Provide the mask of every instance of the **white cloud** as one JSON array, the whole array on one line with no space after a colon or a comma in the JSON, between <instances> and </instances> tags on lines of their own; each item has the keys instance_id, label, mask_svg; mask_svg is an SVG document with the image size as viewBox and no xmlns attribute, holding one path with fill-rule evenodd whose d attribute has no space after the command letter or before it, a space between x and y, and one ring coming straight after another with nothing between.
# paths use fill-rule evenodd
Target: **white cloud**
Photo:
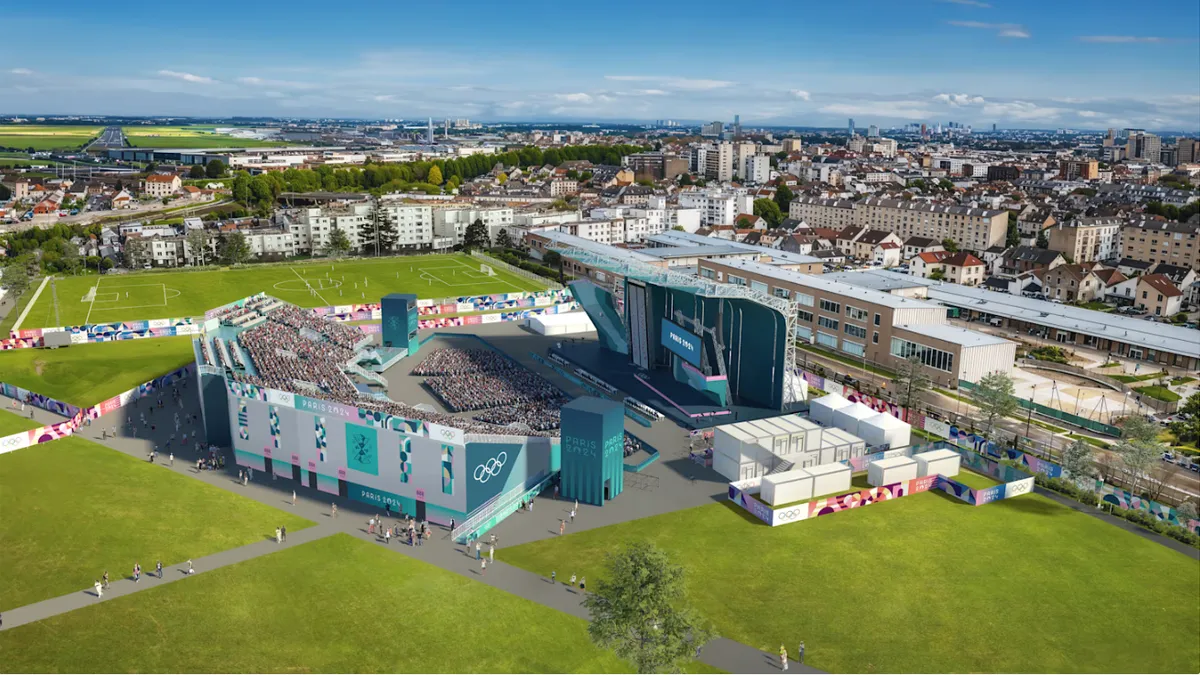
<instances>
[{"instance_id":1,"label":"white cloud","mask_svg":"<svg viewBox=\"0 0 1200 675\"><path fill-rule=\"evenodd\" d=\"M554 98L558 100L574 103L591 103L593 99L591 95L584 93L568 93L566 94L555 94Z\"/></svg>"},{"instance_id":2,"label":"white cloud","mask_svg":"<svg viewBox=\"0 0 1200 675\"><path fill-rule=\"evenodd\" d=\"M390 102L394 101L395 97L390 94L385 95L377 95L372 97L372 100L379 102Z\"/></svg>"},{"instance_id":3,"label":"white cloud","mask_svg":"<svg viewBox=\"0 0 1200 675\"><path fill-rule=\"evenodd\" d=\"M646 96L658 96L665 95L668 93L666 91L659 89L641 89L639 90L635 90L635 94Z\"/></svg>"},{"instance_id":4,"label":"white cloud","mask_svg":"<svg viewBox=\"0 0 1200 675\"><path fill-rule=\"evenodd\" d=\"M613 81L642 82L650 82L676 89L697 91L723 88L733 85L731 81L707 79L697 79L652 75L606 75L605 79Z\"/></svg>"},{"instance_id":5,"label":"white cloud","mask_svg":"<svg viewBox=\"0 0 1200 675\"><path fill-rule=\"evenodd\" d=\"M255 77L240 77L236 79L240 83L250 85L261 85L266 82L261 78Z\"/></svg>"},{"instance_id":6,"label":"white cloud","mask_svg":"<svg viewBox=\"0 0 1200 675\"><path fill-rule=\"evenodd\" d=\"M1100 113L1095 111L1085 110L1077 111L1077 113L1080 117L1091 118L1097 117Z\"/></svg>"},{"instance_id":7,"label":"white cloud","mask_svg":"<svg viewBox=\"0 0 1200 675\"><path fill-rule=\"evenodd\" d=\"M1022 26L1018 24L1004 23L990 23L974 21L948 21L947 23L954 26L967 28L991 30L995 31L999 37L1016 38L1027 38L1031 37L1030 33Z\"/></svg>"},{"instance_id":8,"label":"white cloud","mask_svg":"<svg viewBox=\"0 0 1200 675\"><path fill-rule=\"evenodd\" d=\"M976 0L938 0L939 2L984 8L991 8L990 4Z\"/></svg>"},{"instance_id":9,"label":"white cloud","mask_svg":"<svg viewBox=\"0 0 1200 675\"><path fill-rule=\"evenodd\" d=\"M1113 43L1117 44L1126 43L1145 43L1156 44L1167 43L1175 41L1171 38L1151 36L1130 36L1108 35L1097 35L1093 36L1082 36L1078 38L1081 41L1095 43Z\"/></svg>"},{"instance_id":10,"label":"white cloud","mask_svg":"<svg viewBox=\"0 0 1200 675\"><path fill-rule=\"evenodd\" d=\"M32 70L25 68L14 68L10 70L10 74L25 76L32 75L34 74Z\"/></svg>"},{"instance_id":11,"label":"white cloud","mask_svg":"<svg viewBox=\"0 0 1200 675\"><path fill-rule=\"evenodd\" d=\"M789 91L793 97L806 101L811 100L811 96L809 92L804 90L796 89Z\"/></svg>"},{"instance_id":12,"label":"white cloud","mask_svg":"<svg viewBox=\"0 0 1200 675\"><path fill-rule=\"evenodd\" d=\"M1069 110L1053 107L1043 107L1031 102L1015 100L1010 102L989 102L982 109L982 114L985 119L989 117L1029 121L1043 121L1056 119Z\"/></svg>"},{"instance_id":13,"label":"white cloud","mask_svg":"<svg viewBox=\"0 0 1200 675\"><path fill-rule=\"evenodd\" d=\"M982 105L986 102L982 96L974 96L967 94L950 94L942 93L933 97L933 100L942 103L957 107L977 105Z\"/></svg>"},{"instance_id":14,"label":"white cloud","mask_svg":"<svg viewBox=\"0 0 1200 675\"><path fill-rule=\"evenodd\" d=\"M208 84L212 84L217 81L208 77L185 72L166 70L164 69L157 72L158 75L177 79L193 83Z\"/></svg>"}]
</instances>

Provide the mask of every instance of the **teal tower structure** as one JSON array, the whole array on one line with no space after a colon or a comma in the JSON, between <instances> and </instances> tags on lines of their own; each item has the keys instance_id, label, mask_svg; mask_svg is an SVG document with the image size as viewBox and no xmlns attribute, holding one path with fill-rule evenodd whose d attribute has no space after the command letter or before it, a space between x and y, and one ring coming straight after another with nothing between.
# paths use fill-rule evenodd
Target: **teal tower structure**
<instances>
[{"instance_id":1,"label":"teal tower structure","mask_svg":"<svg viewBox=\"0 0 1200 675\"><path fill-rule=\"evenodd\" d=\"M620 403L600 398L584 396L574 400L561 408L561 493L564 498L598 506L620 494L623 490L624 406Z\"/></svg>"}]
</instances>

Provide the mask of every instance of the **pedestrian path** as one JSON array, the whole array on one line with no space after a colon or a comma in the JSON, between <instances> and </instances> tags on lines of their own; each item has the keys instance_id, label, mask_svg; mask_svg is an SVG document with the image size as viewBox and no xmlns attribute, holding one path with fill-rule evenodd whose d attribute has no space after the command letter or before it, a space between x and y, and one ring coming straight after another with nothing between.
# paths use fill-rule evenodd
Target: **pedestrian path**
<instances>
[{"instance_id":1,"label":"pedestrian path","mask_svg":"<svg viewBox=\"0 0 1200 675\"><path fill-rule=\"evenodd\" d=\"M194 464L204 446L193 445L176 449L176 462L172 466L161 451L157 465L242 496L314 521L318 525L288 534L288 543L279 545L264 537L264 541L193 560L198 574L342 532L477 581L578 618L590 619L582 604L583 592L564 583L572 571L558 570L558 583L551 583L548 569L542 576L497 560L483 574L473 551L449 539L449 529L431 524L435 536L423 546L410 546L395 536L388 545L381 536L367 533L369 520L384 513L363 503L339 498L257 471L246 486L236 477L240 468L230 462L224 471L198 471ZM139 584L124 579L114 582L99 601L90 589L3 612L4 630L185 578L177 565L164 567L164 580L148 579L144 573ZM700 661L730 673L758 673L780 671L779 657L726 638L716 638L701 650ZM144 461L155 442L162 443L170 433L162 423L156 438L135 438L124 435L123 421L114 414L79 430L77 435ZM544 498L539 501L538 517L554 523L559 516L552 508L566 503ZM32 418L46 424L62 421L61 417L37 408ZM823 672L792 662L788 672L811 673ZM184 387L189 393L185 413L199 409L189 387ZM143 402L140 408L127 411L132 418L150 410L148 402ZM534 518L532 512L519 512L510 518ZM170 405L160 411L170 418L177 408ZM103 434L115 428L120 435L101 438ZM337 503L337 517L333 516L332 504ZM292 489L296 492L296 503L292 505ZM0 403L8 405L9 401L0 396ZM393 517L389 520L398 525L400 519Z\"/></svg>"},{"instance_id":2,"label":"pedestrian path","mask_svg":"<svg viewBox=\"0 0 1200 675\"><path fill-rule=\"evenodd\" d=\"M112 581L98 598L94 587L3 612L3 625L0 630L6 630L78 609L179 581L189 578L187 560L164 566L162 579L155 576L154 561L143 561L140 581L135 582L132 577L132 567L134 561L130 561L129 575ZM326 524L288 533L286 542L277 544L272 538L244 546L192 560L192 568L197 575L272 553L287 547L300 545L335 534L338 529Z\"/></svg>"}]
</instances>

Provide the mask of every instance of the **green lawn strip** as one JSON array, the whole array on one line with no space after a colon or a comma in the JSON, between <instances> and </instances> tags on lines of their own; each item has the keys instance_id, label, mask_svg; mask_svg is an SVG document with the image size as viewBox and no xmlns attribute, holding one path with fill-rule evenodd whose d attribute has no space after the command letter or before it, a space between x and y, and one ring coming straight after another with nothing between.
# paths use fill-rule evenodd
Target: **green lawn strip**
<instances>
[{"instance_id":1,"label":"green lawn strip","mask_svg":"<svg viewBox=\"0 0 1200 675\"><path fill-rule=\"evenodd\" d=\"M1166 376L1166 372L1157 372L1155 373L1151 373L1139 375L1110 375L1111 378L1123 383L1128 383L1144 381L1158 379Z\"/></svg>"},{"instance_id":2,"label":"green lawn strip","mask_svg":"<svg viewBox=\"0 0 1200 675\"><path fill-rule=\"evenodd\" d=\"M805 351L819 355L859 369L863 369L863 361L838 354L807 343L798 342L797 346ZM895 378L895 373L889 370L874 366L868 363L865 367L867 371L889 378Z\"/></svg>"},{"instance_id":3,"label":"green lawn strip","mask_svg":"<svg viewBox=\"0 0 1200 675\"><path fill-rule=\"evenodd\" d=\"M0 649L5 655L6 672L234 672L581 673L630 672L630 665L591 644L585 621L342 533L336 535L0 633Z\"/></svg>"},{"instance_id":4,"label":"green lawn strip","mask_svg":"<svg viewBox=\"0 0 1200 675\"><path fill-rule=\"evenodd\" d=\"M1082 440L1091 445L1104 449L1110 449L1113 444L1104 442L1085 435L1074 433L1066 433L1067 437L1078 440Z\"/></svg>"},{"instance_id":5,"label":"green lawn strip","mask_svg":"<svg viewBox=\"0 0 1200 675\"><path fill-rule=\"evenodd\" d=\"M5 410L0 410L0 437L12 435L22 431L26 431L40 427L42 424L19 414Z\"/></svg>"},{"instance_id":6,"label":"green lawn strip","mask_svg":"<svg viewBox=\"0 0 1200 675\"><path fill-rule=\"evenodd\" d=\"M1188 376L1179 376L1181 377L1176 377L1170 380L1171 385L1177 386L1185 384L1196 381L1196 378Z\"/></svg>"},{"instance_id":7,"label":"green lawn strip","mask_svg":"<svg viewBox=\"0 0 1200 675\"><path fill-rule=\"evenodd\" d=\"M235 268L201 268L96 277L67 277L56 281L56 294L43 293L24 323L30 327L201 316L206 310L261 292L304 307L376 302L387 293L415 293L422 298L444 298L546 290L543 284L496 269L494 277L478 277L479 262L463 254L347 259L243 266ZM95 302L83 302L92 286L98 286ZM305 282L316 285L319 294L311 294ZM57 296L58 311L53 307Z\"/></svg>"},{"instance_id":8,"label":"green lawn strip","mask_svg":"<svg viewBox=\"0 0 1200 675\"><path fill-rule=\"evenodd\" d=\"M1182 397L1174 392L1165 387L1156 385L1152 386L1135 387L1134 391L1154 399L1169 402L1179 401Z\"/></svg>"},{"instance_id":9,"label":"green lawn strip","mask_svg":"<svg viewBox=\"0 0 1200 675\"><path fill-rule=\"evenodd\" d=\"M19 349L0 352L0 380L79 406L93 405L193 361L192 337L166 337L98 343L81 344L57 349Z\"/></svg>"},{"instance_id":10,"label":"green lawn strip","mask_svg":"<svg viewBox=\"0 0 1200 675\"><path fill-rule=\"evenodd\" d=\"M8 609L87 588L106 568L114 579L129 575L135 562L150 570L158 559L169 565L263 540L281 525L297 531L314 523L102 446L80 437L70 437L0 455L0 562L0 608Z\"/></svg>"},{"instance_id":11,"label":"green lawn strip","mask_svg":"<svg viewBox=\"0 0 1200 675\"><path fill-rule=\"evenodd\" d=\"M29 280L29 286L23 294L17 298L16 302L10 311L0 322L0 339L8 339L12 329L25 307L32 299L38 288L42 282L42 277Z\"/></svg>"},{"instance_id":12,"label":"green lawn strip","mask_svg":"<svg viewBox=\"0 0 1200 675\"><path fill-rule=\"evenodd\" d=\"M782 645L806 640L809 665L831 672L1195 672L1200 668L1199 562L1168 548L1037 495L1028 495L975 508L936 491L771 528L729 503L709 505L498 550L499 558L542 575L601 577L605 555L629 541L651 540L687 569L687 598L724 636L773 653ZM1086 620L1110 615L1114 607L1137 608L1137 621Z\"/></svg>"},{"instance_id":13,"label":"green lawn strip","mask_svg":"<svg viewBox=\"0 0 1200 675\"><path fill-rule=\"evenodd\" d=\"M1053 433L1068 433L1067 429L1035 419L1030 419L1030 423Z\"/></svg>"}]
</instances>

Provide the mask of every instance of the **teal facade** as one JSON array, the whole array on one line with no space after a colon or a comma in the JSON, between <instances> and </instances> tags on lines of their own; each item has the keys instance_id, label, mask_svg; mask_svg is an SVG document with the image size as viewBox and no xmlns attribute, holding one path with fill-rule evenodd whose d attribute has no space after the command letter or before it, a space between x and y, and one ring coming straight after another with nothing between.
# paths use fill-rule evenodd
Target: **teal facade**
<instances>
[{"instance_id":1,"label":"teal facade","mask_svg":"<svg viewBox=\"0 0 1200 675\"><path fill-rule=\"evenodd\" d=\"M561 408L561 493L564 498L598 506L620 494L623 489L624 406L618 402L592 397L580 397Z\"/></svg>"},{"instance_id":2,"label":"teal facade","mask_svg":"<svg viewBox=\"0 0 1200 675\"><path fill-rule=\"evenodd\" d=\"M416 294L389 294L381 298L382 345L396 349L407 349L410 357L418 352L420 344L417 338L418 321L417 298Z\"/></svg>"}]
</instances>

